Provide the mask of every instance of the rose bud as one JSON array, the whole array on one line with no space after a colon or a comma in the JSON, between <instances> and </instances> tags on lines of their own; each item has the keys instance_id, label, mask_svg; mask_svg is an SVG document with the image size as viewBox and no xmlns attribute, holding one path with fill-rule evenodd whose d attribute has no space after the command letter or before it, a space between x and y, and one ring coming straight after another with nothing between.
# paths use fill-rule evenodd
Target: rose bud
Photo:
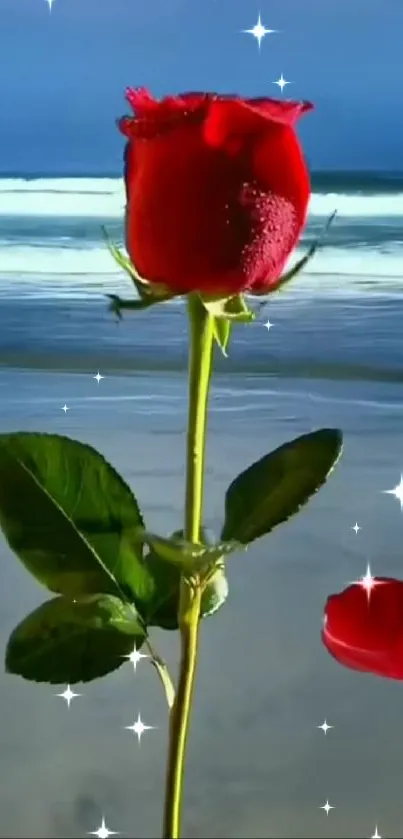
<instances>
[{"instance_id":1,"label":"rose bud","mask_svg":"<svg viewBox=\"0 0 403 839\"><path fill-rule=\"evenodd\" d=\"M205 93L187 93L157 101L146 91L129 89L126 95L135 115L119 119L119 128L128 139L125 155L126 217L126 246L132 262L139 274L152 284L159 284L178 294L197 292L209 295L228 296L244 292L259 293L273 290L304 226L310 194L309 175L294 127L298 118L313 107L308 103L259 98L251 99Z\"/></svg>"}]
</instances>

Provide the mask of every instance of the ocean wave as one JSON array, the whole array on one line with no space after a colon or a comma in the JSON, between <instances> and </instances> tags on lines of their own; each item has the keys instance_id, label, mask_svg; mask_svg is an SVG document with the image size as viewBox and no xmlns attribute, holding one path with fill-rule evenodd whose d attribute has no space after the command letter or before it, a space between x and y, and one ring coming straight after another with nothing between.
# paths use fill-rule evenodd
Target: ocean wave
<instances>
[{"instance_id":1,"label":"ocean wave","mask_svg":"<svg viewBox=\"0 0 403 839\"><path fill-rule=\"evenodd\" d=\"M25 245L5 243L0 240L0 279L8 276L25 277L33 276L39 283L48 276L54 277L83 276L90 278L94 275L98 277L104 275L109 276L123 273L117 266L106 245L79 247L73 245L55 243L53 247L46 245Z\"/></svg>"},{"instance_id":2,"label":"ocean wave","mask_svg":"<svg viewBox=\"0 0 403 839\"><path fill-rule=\"evenodd\" d=\"M0 182L0 217L24 217L97 218L104 219L121 218L124 210L125 198L123 180L118 178L56 178L30 180L2 178ZM318 217L327 217L336 209L340 218L367 218L398 217L403 216L403 193L381 193L365 194L357 192L349 194L315 192L312 196L310 204L310 215Z\"/></svg>"},{"instance_id":3,"label":"ocean wave","mask_svg":"<svg viewBox=\"0 0 403 839\"><path fill-rule=\"evenodd\" d=\"M0 215L9 217L22 216L47 217L114 218L123 216L125 201L123 180L110 178L94 179L65 178L67 179L42 179L26 181L22 179L0 179Z\"/></svg>"},{"instance_id":4,"label":"ocean wave","mask_svg":"<svg viewBox=\"0 0 403 839\"><path fill-rule=\"evenodd\" d=\"M116 282L121 282L127 286L129 282L124 272L117 266L105 245L95 243L86 247L76 247L73 240L71 244L66 242L55 242L54 246L28 245L15 244L0 241L0 289L4 292L9 283L32 283L38 292L45 291L50 284L60 287L60 292L71 294L75 287L82 289L91 288L94 284L107 286L111 282L116 288ZM391 246L380 249L370 247L346 248L322 247L304 270L304 286L307 281L315 285L319 278L329 278L329 283L334 277L381 280L387 278L393 280L403 279L403 243L396 242ZM290 258L286 267L291 267L305 251L303 247L295 251ZM291 287L301 286L301 280L297 279Z\"/></svg>"},{"instance_id":5,"label":"ocean wave","mask_svg":"<svg viewBox=\"0 0 403 839\"><path fill-rule=\"evenodd\" d=\"M347 194L331 193L325 194L313 193L310 204L310 213L315 216L329 216L336 210L339 218L392 218L403 216L403 193L393 194Z\"/></svg>"}]
</instances>

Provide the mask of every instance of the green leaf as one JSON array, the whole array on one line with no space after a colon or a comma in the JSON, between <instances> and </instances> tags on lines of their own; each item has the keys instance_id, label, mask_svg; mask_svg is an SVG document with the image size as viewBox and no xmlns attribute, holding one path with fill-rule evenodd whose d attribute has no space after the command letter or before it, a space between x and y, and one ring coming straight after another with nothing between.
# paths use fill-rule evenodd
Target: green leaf
<instances>
[{"instance_id":1,"label":"green leaf","mask_svg":"<svg viewBox=\"0 0 403 839\"><path fill-rule=\"evenodd\" d=\"M172 295L170 295L165 298L154 298L150 296L145 297L133 300L123 299L116 295L110 294L106 296L110 299L109 311L116 315L118 320L122 320L122 312L126 310L142 310L147 309L157 304L165 301L171 299Z\"/></svg>"},{"instance_id":2,"label":"green leaf","mask_svg":"<svg viewBox=\"0 0 403 839\"><path fill-rule=\"evenodd\" d=\"M141 609L146 626L156 626L168 630L178 630L178 618L180 586L182 570L179 565L170 563L163 559L151 548L145 558L148 568L155 582L154 594ZM216 568L202 595L201 616L205 617L216 612L225 601L228 593L228 585L225 573L224 564L220 558L216 562ZM171 538L183 543L183 531L176 531ZM204 544L204 548L209 547L207 534L202 527L201 536Z\"/></svg>"},{"instance_id":3,"label":"green leaf","mask_svg":"<svg viewBox=\"0 0 403 839\"><path fill-rule=\"evenodd\" d=\"M108 295L114 302L119 301L121 308L129 308L134 309L145 308L156 303L168 300L175 296L166 286L160 283L151 283L141 276L131 261L110 239L105 228L101 227L108 249L118 266L127 273L135 286L140 298L140 301L121 301L114 295ZM142 307L139 303L144 300Z\"/></svg>"},{"instance_id":4,"label":"green leaf","mask_svg":"<svg viewBox=\"0 0 403 839\"><path fill-rule=\"evenodd\" d=\"M255 316L254 312L249 309L244 299L243 295L236 295L224 297L202 294L201 293L200 297L206 310L218 320L222 319L237 322L250 322L254 320Z\"/></svg>"},{"instance_id":5,"label":"green leaf","mask_svg":"<svg viewBox=\"0 0 403 839\"><path fill-rule=\"evenodd\" d=\"M225 521L221 536L222 540L237 540L245 545L262 536L297 512L324 483L341 455L342 449L342 433L337 429L322 429L315 432L301 436L282 446L255 463L237 477L227 490L225 502Z\"/></svg>"},{"instance_id":6,"label":"green leaf","mask_svg":"<svg viewBox=\"0 0 403 839\"><path fill-rule=\"evenodd\" d=\"M0 526L11 548L35 577L52 591L74 597L86 594L104 593L121 594L129 588L132 593L144 599L154 588L143 561L141 548L132 536L144 524L135 496L119 475L95 449L66 437L51 434L17 433L0 436Z\"/></svg>"},{"instance_id":7,"label":"green leaf","mask_svg":"<svg viewBox=\"0 0 403 839\"><path fill-rule=\"evenodd\" d=\"M142 297L153 292L148 283L139 274L129 258L111 241L106 230L103 226L102 231L109 251L114 260L119 267L127 273L134 284L141 298Z\"/></svg>"},{"instance_id":8,"label":"green leaf","mask_svg":"<svg viewBox=\"0 0 403 839\"><path fill-rule=\"evenodd\" d=\"M214 317L213 328L214 334L214 338L224 357L227 357L227 350L231 333L232 324L231 321L221 318Z\"/></svg>"},{"instance_id":9,"label":"green leaf","mask_svg":"<svg viewBox=\"0 0 403 839\"><path fill-rule=\"evenodd\" d=\"M137 537L147 544L162 561L175 565L184 573L190 573L214 565L218 560L242 547L237 541L226 541L211 545L189 542L178 534L174 534L170 537L162 537L144 530L137 531Z\"/></svg>"},{"instance_id":10,"label":"green leaf","mask_svg":"<svg viewBox=\"0 0 403 839\"><path fill-rule=\"evenodd\" d=\"M147 626L155 626L167 630L178 630L179 591L180 593L181 569L166 562L151 550L145 559L157 583L153 600L147 604L147 611L144 615ZM201 617L206 617L216 612L224 603L228 594L228 585L223 564L219 563L216 571L207 584L202 596Z\"/></svg>"},{"instance_id":11,"label":"green leaf","mask_svg":"<svg viewBox=\"0 0 403 839\"><path fill-rule=\"evenodd\" d=\"M215 573L208 582L202 595L201 610L201 617L203 618L216 613L226 601L229 589L224 567L223 565L218 567Z\"/></svg>"},{"instance_id":12,"label":"green leaf","mask_svg":"<svg viewBox=\"0 0 403 839\"><path fill-rule=\"evenodd\" d=\"M96 595L73 603L61 596L43 604L23 620L10 635L6 651L6 672L19 675L31 681L55 684L74 684L99 678L119 668L135 646L138 650L147 635L134 608L112 596Z\"/></svg>"}]
</instances>

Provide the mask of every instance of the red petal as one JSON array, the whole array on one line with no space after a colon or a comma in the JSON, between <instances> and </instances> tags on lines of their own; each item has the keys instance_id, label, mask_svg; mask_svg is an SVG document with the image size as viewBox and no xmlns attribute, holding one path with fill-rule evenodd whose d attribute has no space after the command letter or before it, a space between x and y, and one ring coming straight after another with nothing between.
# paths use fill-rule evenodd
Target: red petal
<instances>
[{"instance_id":1,"label":"red petal","mask_svg":"<svg viewBox=\"0 0 403 839\"><path fill-rule=\"evenodd\" d=\"M163 131L168 130L190 120L202 120L212 94L198 93L186 93L170 97L166 97L159 101L155 99L143 88L134 89L128 88L126 92L126 98L129 102L135 114L133 117L123 117L118 122L119 129L126 136L132 138L150 138L160 135Z\"/></svg>"},{"instance_id":2,"label":"red petal","mask_svg":"<svg viewBox=\"0 0 403 839\"><path fill-rule=\"evenodd\" d=\"M129 92L128 97L136 115L121 119L118 126L130 141L126 156L125 178L130 198L128 210L127 247L141 273L151 281L166 282L174 291L204 290L236 293L267 281L275 282L296 242L305 219L309 190L309 180L299 143L292 127L296 117L309 108L306 104L264 99L244 101L236 97L199 93L186 93L157 102L144 90ZM136 141L154 138L166 134L164 142L150 143Z\"/></svg>"},{"instance_id":3,"label":"red petal","mask_svg":"<svg viewBox=\"0 0 403 839\"><path fill-rule=\"evenodd\" d=\"M125 97L137 117L142 117L156 110L159 106L159 102L144 88L127 88L125 92Z\"/></svg>"},{"instance_id":4,"label":"red petal","mask_svg":"<svg viewBox=\"0 0 403 839\"><path fill-rule=\"evenodd\" d=\"M261 131L273 124L292 127L300 116L305 112L311 110L313 106L306 102L296 102L284 100L266 99L243 100L235 98L218 97L211 102L205 124L204 131L206 142L213 146L222 146L227 145L227 140L234 136L243 136Z\"/></svg>"},{"instance_id":5,"label":"red petal","mask_svg":"<svg viewBox=\"0 0 403 839\"><path fill-rule=\"evenodd\" d=\"M271 121L284 125L293 126L300 117L314 108L313 104L307 101L302 101L282 100L266 98L247 99L246 104L252 109Z\"/></svg>"},{"instance_id":6,"label":"red petal","mask_svg":"<svg viewBox=\"0 0 403 839\"><path fill-rule=\"evenodd\" d=\"M134 176L135 172L134 159L135 161L135 147L133 143L128 142L125 147L124 154L124 168L123 172L126 194L126 202L128 202Z\"/></svg>"},{"instance_id":7,"label":"red petal","mask_svg":"<svg viewBox=\"0 0 403 839\"><path fill-rule=\"evenodd\" d=\"M379 584L372 589L369 595L362 585L354 584L340 593L329 597L325 609L326 622L322 634L323 641L328 650L340 663L352 668L371 672L392 678L403 679L403 581L389 578L376 578Z\"/></svg>"}]
</instances>

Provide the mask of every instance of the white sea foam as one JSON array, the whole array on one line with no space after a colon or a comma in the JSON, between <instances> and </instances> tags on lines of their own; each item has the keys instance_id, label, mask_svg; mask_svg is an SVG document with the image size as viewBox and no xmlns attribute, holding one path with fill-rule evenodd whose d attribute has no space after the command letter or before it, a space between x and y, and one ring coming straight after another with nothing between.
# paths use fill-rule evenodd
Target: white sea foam
<instances>
[{"instance_id":1,"label":"white sea foam","mask_svg":"<svg viewBox=\"0 0 403 839\"><path fill-rule=\"evenodd\" d=\"M113 276L125 276L121 269L117 266L105 245L78 248L74 246L57 246L5 245L0 239L0 277L10 276L27 277L66 276L95 278ZM345 248L323 247L315 255L304 271L306 276L324 275L403 278L403 240L400 246L397 242L391 250L382 251L371 248ZM291 267L303 253L303 249L299 249L291 257L287 267Z\"/></svg>"},{"instance_id":2,"label":"white sea foam","mask_svg":"<svg viewBox=\"0 0 403 839\"><path fill-rule=\"evenodd\" d=\"M26 294L32 296L82 297L96 293L130 293L130 281L116 265L103 241L76 240L73 229L80 225L80 217L95 220L94 225L100 228L103 221L122 220L125 199L123 181L115 178L30 179L0 179L0 294ZM370 286L375 293L388 285L388 292L403 290L403 227L400 241L398 216L403 216L403 194L382 194L367 196L356 194L329 194L313 194L310 209L311 217L326 217L336 208L340 217L363 219L362 224L370 229L394 219L393 239L381 246L358 244L354 247L332 245L322 247L304 271L304 275L291 285L289 293L304 296L309 289L322 293L350 294L358 287ZM21 235L27 218L34 219L34 238ZM49 237L49 221L58 221L59 237ZM289 260L288 267L305 251L303 245ZM19 227L19 232L14 234L14 224Z\"/></svg>"},{"instance_id":3,"label":"white sea foam","mask_svg":"<svg viewBox=\"0 0 403 839\"><path fill-rule=\"evenodd\" d=\"M16 179L0 179L0 216L70 217L101 218L122 218L125 201L123 180L116 178L65 178L32 180ZM356 218L403 217L403 193L395 194L377 194L367 195L361 194L313 193L310 204L310 213L315 216L328 216L336 209L339 217Z\"/></svg>"},{"instance_id":4,"label":"white sea foam","mask_svg":"<svg viewBox=\"0 0 403 839\"><path fill-rule=\"evenodd\" d=\"M76 247L73 240L70 245L62 243L53 247L4 243L0 239L0 294L21 293L39 297L84 297L95 292L130 294L132 289L129 279L115 263L105 245L93 245L86 247ZM288 294L305 294L310 289L320 292L334 292L338 294L353 292L357 285L376 283L380 292L385 282L389 286L388 291L403 289L403 242L394 244L390 250L381 251L371 248L344 248L324 247L320 249L304 271L302 276L290 285ZM300 249L291 256L287 268L294 264L304 250Z\"/></svg>"},{"instance_id":5,"label":"white sea foam","mask_svg":"<svg viewBox=\"0 0 403 839\"><path fill-rule=\"evenodd\" d=\"M313 276L320 275L335 276L377 278L403 278L403 240L400 245L396 244L391 250L370 248L345 248L323 247L319 249L304 271L304 275ZM295 260L295 255L291 259L291 265Z\"/></svg>"},{"instance_id":6,"label":"white sea foam","mask_svg":"<svg viewBox=\"0 0 403 839\"><path fill-rule=\"evenodd\" d=\"M122 274L105 245L86 247L77 247L72 244L70 247L55 244L53 247L45 246L19 245L4 244L0 239L0 276L13 275L18 277L25 276L41 277L52 276L92 276Z\"/></svg>"},{"instance_id":7,"label":"white sea foam","mask_svg":"<svg viewBox=\"0 0 403 839\"><path fill-rule=\"evenodd\" d=\"M123 183L121 179L71 179L43 179L27 181L22 179L0 179L0 216L49 217L118 218L123 216L125 200Z\"/></svg>"},{"instance_id":8,"label":"white sea foam","mask_svg":"<svg viewBox=\"0 0 403 839\"><path fill-rule=\"evenodd\" d=\"M403 193L391 194L374 194L370 195L356 194L345 194L333 193L323 194L313 193L310 204L310 214L318 216L328 216L335 210L337 210L338 217L359 218L369 218L394 217L403 216Z\"/></svg>"}]
</instances>

